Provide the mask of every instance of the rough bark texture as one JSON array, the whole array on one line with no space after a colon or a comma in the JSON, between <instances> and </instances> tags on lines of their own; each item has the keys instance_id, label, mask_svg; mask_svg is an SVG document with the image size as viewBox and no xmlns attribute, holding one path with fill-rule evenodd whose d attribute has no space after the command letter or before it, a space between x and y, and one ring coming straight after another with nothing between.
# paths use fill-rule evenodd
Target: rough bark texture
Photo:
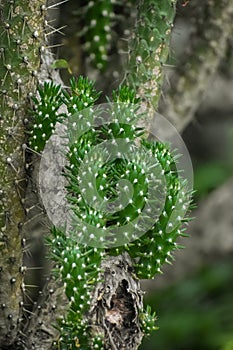
<instances>
[{"instance_id":1,"label":"rough bark texture","mask_svg":"<svg viewBox=\"0 0 233 350\"><path fill-rule=\"evenodd\" d=\"M126 254L115 257L109 257L102 265L104 271L102 275L103 277L103 281L97 285L93 294L92 302L90 307L90 311L87 317L93 328L104 335L106 344L106 350L115 350L119 349L126 350L137 350L143 338L143 334L141 331L139 321L139 316L143 309L142 294L139 281L132 277L133 270L131 260L127 254Z\"/></svg>"},{"instance_id":2,"label":"rough bark texture","mask_svg":"<svg viewBox=\"0 0 233 350\"><path fill-rule=\"evenodd\" d=\"M103 261L102 266L103 271L101 274L102 280L95 288L92 295L90 309L86 317L91 327L94 334L98 333L103 335L106 343L105 350L136 350L141 343L143 336L139 325L140 314L143 309L143 304L142 299L143 293L140 286L140 281L133 277L133 272L132 263L128 255L124 254L117 257L110 257ZM65 297L64 289L55 279L50 279L46 284L37 304L36 304L29 322L25 326L24 332L26 336L21 338L21 349L29 350L49 350L53 348L53 341L58 338L59 333L54 327L57 318L64 314L68 306L68 302Z\"/></svg>"},{"instance_id":3,"label":"rough bark texture","mask_svg":"<svg viewBox=\"0 0 233 350\"><path fill-rule=\"evenodd\" d=\"M34 305L33 313L22 329L22 334L20 340L21 350L47 350L52 349L54 340L58 339L59 335L59 331L55 327L57 318L65 313L66 309L68 306L68 302L65 297L64 288L55 280L51 277L46 283L42 291L38 300Z\"/></svg>"},{"instance_id":4,"label":"rough bark texture","mask_svg":"<svg viewBox=\"0 0 233 350\"><path fill-rule=\"evenodd\" d=\"M160 113L170 120L172 124L176 127L178 131L181 131L189 124L201 102L213 79L221 60L225 57L228 40L233 34L233 4L231 0L225 0L221 1L215 0L210 0L203 4L203 11L204 15L202 21L198 21L196 31L190 38L190 44L184 55L182 60L171 79L172 84L171 87L163 100L161 100Z\"/></svg>"}]
</instances>

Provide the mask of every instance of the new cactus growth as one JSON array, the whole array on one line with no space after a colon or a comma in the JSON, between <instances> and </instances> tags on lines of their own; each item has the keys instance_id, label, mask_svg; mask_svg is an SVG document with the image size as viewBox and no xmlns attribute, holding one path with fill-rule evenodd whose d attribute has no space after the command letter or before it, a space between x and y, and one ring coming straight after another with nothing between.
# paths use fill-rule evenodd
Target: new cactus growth
<instances>
[{"instance_id":1,"label":"new cactus growth","mask_svg":"<svg viewBox=\"0 0 233 350\"><path fill-rule=\"evenodd\" d=\"M154 313L152 313L151 308L148 304L146 308L146 309L141 315L141 326L144 334L146 335L150 335L152 331L156 330L159 328L155 326L156 316L156 314Z\"/></svg>"},{"instance_id":2,"label":"new cactus growth","mask_svg":"<svg viewBox=\"0 0 233 350\"><path fill-rule=\"evenodd\" d=\"M63 282L70 307L67 315L59 321L61 333L60 347L66 349L74 349L78 341L83 349L96 349L96 344L87 341L93 331L88 325L87 316L92 291L99 278L101 261L111 255L128 254L132 259L134 276L140 279L151 279L157 273L161 273L161 267L165 262L169 263L172 259L172 251L180 246L175 241L184 234L182 226L185 221L185 214L190 203L190 192L176 168L176 155L171 152L166 144L146 140L144 130L136 126L137 122L143 115L139 108L140 99L136 97L136 92L125 85L113 92L113 103L108 97L107 111L112 115L109 122L105 120L104 124L95 125L93 115L101 115L101 105L95 111L94 102L99 96L90 80L80 77L76 82L71 80L74 87L69 96L66 91L59 93L69 109L76 114L64 116L64 120L71 118L68 124L74 128L69 130L69 149L67 155L68 163L64 174L68 180L67 189L67 200L74 214L74 220L71 230L53 229L49 240L52 258L56 264L56 275ZM141 317L141 330L146 334L154 329L155 315L148 309ZM54 92L54 86L45 85L47 95ZM36 136L41 135L41 130L33 127L32 134ZM42 128L45 117L40 113ZM100 146L108 144L107 150ZM40 97L44 96L42 87ZM84 91L88 91L88 100ZM125 196L119 192L123 189ZM113 153L112 159L108 152ZM93 334L98 339L99 335ZM124 146L121 150L123 140Z\"/></svg>"},{"instance_id":3,"label":"new cactus growth","mask_svg":"<svg viewBox=\"0 0 233 350\"><path fill-rule=\"evenodd\" d=\"M35 151L40 152L44 149L46 141L52 134L54 132L56 123L61 117L58 111L62 103L60 91L61 89L59 85L57 86L51 82L49 83L45 83L43 89L38 88L38 98L34 96L32 98L34 105L34 109L32 112L32 116L34 116L33 124L33 128L38 130L36 132L30 131L31 136L29 140L29 146L35 150Z\"/></svg>"}]
</instances>

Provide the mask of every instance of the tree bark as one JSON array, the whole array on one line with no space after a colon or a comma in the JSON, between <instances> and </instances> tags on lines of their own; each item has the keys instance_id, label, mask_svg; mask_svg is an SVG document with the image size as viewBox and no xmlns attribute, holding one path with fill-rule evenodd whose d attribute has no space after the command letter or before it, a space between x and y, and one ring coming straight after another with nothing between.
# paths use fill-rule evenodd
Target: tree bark
<instances>
[{"instance_id":1,"label":"tree bark","mask_svg":"<svg viewBox=\"0 0 233 350\"><path fill-rule=\"evenodd\" d=\"M159 112L171 122L180 133L189 124L207 92L211 87L210 85L214 78L219 65L225 56L228 43L233 34L233 4L231 0L217 1L219 0L210 0L202 4L196 6L203 6L204 17L201 21L196 18L196 29L194 33L190 38L188 48L171 78L171 86L165 94L164 98L160 100L160 105Z\"/></svg>"}]
</instances>

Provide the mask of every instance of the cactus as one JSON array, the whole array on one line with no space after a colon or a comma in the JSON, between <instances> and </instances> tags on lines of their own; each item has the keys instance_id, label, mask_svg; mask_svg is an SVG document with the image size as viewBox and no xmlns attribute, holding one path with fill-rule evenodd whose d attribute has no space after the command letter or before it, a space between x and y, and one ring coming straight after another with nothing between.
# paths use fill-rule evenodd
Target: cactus
<instances>
[{"instance_id":1,"label":"cactus","mask_svg":"<svg viewBox=\"0 0 233 350\"><path fill-rule=\"evenodd\" d=\"M38 89L38 93L39 97L33 96L32 99L34 103L34 110L32 110L32 116L35 116L33 123L33 128L37 129L37 135L34 135L33 131L30 132L29 146L35 150L36 152L40 152L44 149L46 141L52 134L54 131L56 123L59 119L60 116L58 110L62 103L62 100L60 96L60 91L61 89L59 85L55 85L52 81L44 84L44 89Z\"/></svg>"},{"instance_id":2,"label":"cactus","mask_svg":"<svg viewBox=\"0 0 233 350\"><path fill-rule=\"evenodd\" d=\"M101 261L113 256L127 253L132 259L135 279L152 279L156 273L161 273L161 268L164 263L170 263L173 250L180 247L176 242L177 238L184 235L183 223L187 221L185 214L190 203L190 194L185 181L180 177L175 165L176 155L171 153L168 146L160 142L147 141L144 137L145 133L143 129L135 126L142 113L138 111L140 100L133 89L123 86L113 92L112 101L108 97L107 111L115 115L113 120L97 127L93 126L93 116L96 112L101 115L101 104L95 112L93 106L99 95L94 88L93 82L81 77L76 81L72 78L70 94L62 90L60 96L67 105L68 113L63 120L71 118L68 126L78 125L69 134L70 141L67 156L68 163L64 174L68 180L67 191L67 198L76 219L72 231L54 228L49 242L52 258L56 264L56 276L64 284L65 292L70 304L69 312L59 321L61 336L58 345L63 349L72 349L80 343L83 349L95 349L87 339L99 336L99 331L93 335L93 329L88 326L88 310L94 286L98 283L101 273ZM112 202L120 195L117 185L121 179L130 182L133 187L131 202L114 212L106 210L106 204L98 204L98 199L95 195L96 191L100 194L102 199ZM104 163L106 149L97 147L109 140L114 154L114 144L117 150L119 146L114 140L126 140L123 157ZM46 110L36 108L35 112L40 118L41 128L32 127L32 136L35 149L40 143L44 125L47 130ZM155 316L148 308L141 316L141 331L146 334L154 329ZM43 97L50 98L57 90L51 85L46 84L40 91L40 106L44 105ZM163 209L156 221L156 210L156 196L164 191L164 195L162 199ZM108 230L114 226L119 235L125 234L119 240ZM89 183L93 182L93 174L95 174L95 180L87 197L85 197ZM127 200L131 193L127 184L124 188ZM141 143L142 152L136 146L136 140ZM100 332L107 337L104 328ZM130 159L126 158L129 154L133 154ZM121 205L125 200L121 197ZM50 132L46 135L49 139ZM137 221L138 216L142 217Z\"/></svg>"},{"instance_id":3,"label":"cactus","mask_svg":"<svg viewBox=\"0 0 233 350\"><path fill-rule=\"evenodd\" d=\"M66 155L67 165L64 172L67 182L67 199L75 220L71 229L53 227L47 240L51 259L54 263L54 275L59 283L63 285L69 309L56 321L60 334L59 339L53 339L53 349L79 349L88 350L113 348L117 338L117 348L122 348L129 339L129 349L135 349L139 344L143 334L148 335L155 327L156 318L148 306L143 313L139 282L140 278L152 278L161 271L161 266L172 259L172 251L179 247L175 240L184 234L182 224L187 221L185 214L190 203L190 193L175 164L177 155L170 151L167 144L147 140L145 128L136 126L146 116L139 108L144 103L157 108L163 75L162 68L168 54L170 30L174 16L175 1L167 0L160 4L155 1L139 1L139 15L135 35L131 40L129 63L125 81L107 100L105 107L94 107L100 95L96 90L93 82L86 78L71 79L69 90L51 82L40 86L37 95L32 93L37 85L37 75L44 38L43 30L45 6L43 2L14 0L2 8L2 34L1 57L2 63L0 67L2 100L0 138L2 147L0 155L0 199L1 251L0 278L5 291L0 290L2 318L0 315L0 345L9 346L17 340L17 324L21 322L24 290L22 261L23 253L20 228L24 219L23 202L25 183L20 181L24 178L25 122L25 113L28 103L28 96L32 96L34 104L30 126L28 145L38 153L42 153L49 139L55 131L57 122L76 125L69 135L68 151ZM105 65L109 39L106 34L111 26L112 1L89 2L83 9L91 28L84 28L85 41L94 39L93 49L98 69L103 69ZM108 162L108 149L101 146L107 142L115 155L119 145L114 140L119 140L124 146L120 155ZM106 112L111 118L100 125L92 124L96 117ZM96 188L90 186L89 203L83 195L94 175ZM116 279L118 283L112 290L108 299L105 279L110 280L111 287ZM93 19L97 11L103 15L97 27ZM112 230L112 226L121 236L121 245ZM62 105L66 106L67 113L59 110ZM162 202L163 208L162 213L157 208ZM80 171L87 175L83 177L78 176ZM117 211L110 210L115 204ZM16 252L10 255L13 246ZM121 330L123 326L125 331L122 337ZM153 214L155 210L157 217L155 221ZM88 167L84 164L88 158ZM16 191L11 193L15 185Z\"/></svg>"},{"instance_id":4,"label":"cactus","mask_svg":"<svg viewBox=\"0 0 233 350\"><path fill-rule=\"evenodd\" d=\"M114 16L113 9L113 5L111 0L98 0L96 1L89 1L83 8L79 9L79 14L83 13L82 14L85 24L82 31L81 31L80 35L84 37L84 47L85 51L89 54L89 59L98 69L102 70L106 67L107 61L107 56L110 45L111 39L111 33L112 19L110 19Z\"/></svg>"},{"instance_id":5,"label":"cactus","mask_svg":"<svg viewBox=\"0 0 233 350\"><path fill-rule=\"evenodd\" d=\"M61 336L59 340L60 349L65 349L78 347L77 344L81 344L83 349L88 349L88 328L90 328L84 317L90 304L91 291L98 280L99 269L100 263L104 256L104 252L95 248L85 247L81 245L77 245L76 241L69 237L61 230L54 228L53 227L51 237L47 240L51 247L51 257L56 263L56 267L55 274L61 278L64 284L65 289L65 293L70 304L69 310L65 316L60 318L59 323L61 332Z\"/></svg>"},{"instance_id":6,"label":"cactus","mask_svg":"<svg viewBox=\"0 0 233 350\"><path fill-rule=\"evenodd\" d=\"M153 313L152 314L151 308L148 304L146 308L146 309L141 315L141 326L144 334L146 335L150 335L152 331L156 330L159 328L155 326L156 316L155 312Z\"/></svg>"},{"instance_id":7,"label":"cactus","mask_svg":"<svg viewBox=\"0 0 233 350\"><path fill-rule=\"evenodd\" d=\"M109 58L110 51L115 43L116 32L114 34L114 25L119 24L120 18L119 11L124 17L124 12L128 11L128 17L130 12L130 6L136 2L132 0L125 2L114 0L97 0L95 1L87 1L74 12L75 16L79 20L81 27L80 36L84 52L87 54L87 61L91 62L92 66L101 71L106 71Z\"/></svg>"},{"instance_id":8,"label":"cactus","mask_svg":"<svg viewBox=\"0 0 233 350\"><path fill-rule=\"evenodd\" d=\"M0 114L0 229L0 347L10 345L17 335L17 326L22 315L23 303L23 289L21 269L23 252L22 242L22 224L24 220L24 212L22 205L26 181L24 171L25 167L24 152L22 146L25 142L25 133L26 113L28 102L28 96L35 91L37 84L37 74L40 64L40 53L44 40L44 1L22 1L17 0L13 1L0 1L0 9L1 13L0 24L0 91L1 95Z\"/></svg>"},{"instance_id":9,"label":"cactus","mask_svg":"<svg viewBox=\"0 0 233 350\"><path fill-rule=\"evenodd\" d=\"M140 97L150 106L155 110L157 109L161 91L161 87L163 80L163 65L166 63L169 52L169 43L175 15L176 4L176 0L166 0L162 1L147 0L143 1L140 1L138 7L138 15L135 30L129 43L129 49L128 70L125 75L125 80L127 84L135 89Z\"/></svg>"}]
</instances>

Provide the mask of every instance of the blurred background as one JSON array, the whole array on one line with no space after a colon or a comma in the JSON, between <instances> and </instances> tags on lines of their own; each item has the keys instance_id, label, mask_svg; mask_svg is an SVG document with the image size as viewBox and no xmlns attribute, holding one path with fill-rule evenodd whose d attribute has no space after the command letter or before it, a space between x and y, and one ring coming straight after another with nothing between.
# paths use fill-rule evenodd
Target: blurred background
<instances>
[{"instance_id":1,"label":"blurred background","mask_svg":"<svg viewBox=\"0 0 233 350\"><path fill-rule=\"evenodd\" d=\"M158 316L157 325L159 329L149 338L144 340L141 350L233 350L233 166L233 17L229 14L232 10L232 1L202 1L192 0L178 2L177 11L168 64L164 67L165 73L164 85L161 100L160 112L171 121L182 135L192 159L194 175L194 199L196 207L190 215L194 217L187 231L191 237L182 239L182 244L187 248L176 252L174 265L163 268L163 274L155 277L154 281L142 281L145 292L145 302L149 302ZM69 0L58 9L54 8L50 12L52 26L60 27L63 34L57 33L52 37L56 62L53 69L59 69L64 82L68 84L71 74L77 75L82 74L96 80L97 87L107 94L120 83L124 73L124 66L127 56L127 42L136 14L136 1L115 1L114 14L107 30L108 36L106 43L106 63L101 67L95 60L96 56L94 36L90 29L96 26L95 18L86 9L90 1ZM177 93L176 89L181 78L188 80L192 70L192 84L187 85L186 89ZM96 19L97 23L103 19L99 13ZM173 114L178 103L179 113ZM221 50L216 49L216 45L221 46Z\"/></svg>"}]
</instances>

